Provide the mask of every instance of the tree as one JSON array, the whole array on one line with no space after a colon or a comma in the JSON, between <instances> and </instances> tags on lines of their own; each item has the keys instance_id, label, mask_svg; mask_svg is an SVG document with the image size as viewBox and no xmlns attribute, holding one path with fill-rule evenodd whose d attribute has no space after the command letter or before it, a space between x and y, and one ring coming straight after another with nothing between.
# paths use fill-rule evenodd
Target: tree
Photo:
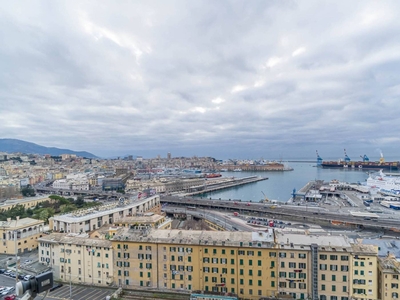
<instances>
[{"instance_id":1,"label":"tree","mask_svg":"<svg viewBox=\"0 0 400 300\"><path fill-rule=\"evenodd\" d=\"M21 192L24 197L29 197L37 195L35 194L35 190L29 185L27 185L27 186L21 189Z\"/></svg>"},{"instance_id":2,"label":"tree","mask_svg":"<svg viewBox=\"0 0 400 300\"><path fill-rule=\"evenodd\" d=\"M74 205L68 204L70 205L61 205L60 208L61 213L66 213L76 210L76 207Z\"/></svg>"},{"instance_id":3,"label":"tree","mask_svg":"<svg viewBox=\"0 0 400 300\"><path fill-rule=\"evenodd\" d=\"M83 207L85 204L85 202L83 196L78 196L74 204L79 208Z\"/></svg>"}]
</instances>

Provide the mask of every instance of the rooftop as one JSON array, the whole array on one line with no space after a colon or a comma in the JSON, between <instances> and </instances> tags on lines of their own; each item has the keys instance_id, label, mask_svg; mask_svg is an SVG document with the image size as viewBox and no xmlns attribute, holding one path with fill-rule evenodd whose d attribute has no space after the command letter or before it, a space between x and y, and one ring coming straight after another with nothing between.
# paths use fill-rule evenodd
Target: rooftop
<instances>
[{"instance_id":1,"label":"rooftop","mask_svg":"<svg viewBox=\"0 0 400 300\"><path fill-rule=\"evenodd\" d=\"M121 228L113 238L113 240L120 241L164 242L170 244L194 244L227 246L246 247L272 247L274 242L274 234L273 229L270 229L266 232L243 232L237 231L233 232L227 231L211 231L189 230L156 230L144 227L131 229L127 228Z\"/></svg>"},{"instance_id":2,"label":"rooftop","mask_svg":"<svg viewBox=\"0 0 400 300\"><path fill-rule=\"evenodd\" d=\"M53 216L54 221L69 222L81 222L92 219L97 217L101 217L106 215L115 213L125 209L134 208L151 200L155 198L160 198L156 195L151 197L140 200L126 200L123 204L118 201L112 202L112 203L99 206L87 209L83 209L65 214Z\"/></svg>"},{"instance_id":3,"label":"rooftop","mask_svg":"<svg viewBox=\"0 0 400 300\"><path fill-rule=\"evenodd\" d=\"M38 239L39 242L56 243L87 246L96 247L104 247L111 248L111 241L104 239L98 239L94 238L92 239L86 234L78 234L56 233L52 233L52 234L44 236Z\"/></svg>"},{"instance_id":4,"label":"rooftop","mask_svg":"<svg viewBox=\"0 0 400 300\"><path fill-rule=\"evenodd\" d=\"M320 251L351 251L351 247L350 240L345 236L321 235L310 235L294 233L290 233L276 232L276 240L277 244L279 244L281 249L287 248L302 249L307 249L304 247L310 247L311 244L317 244Z\"/></svg>"},{"instance_id":5,"label":"rooftop","mask_svg":"<svg viewBox=\"0 0 400 300\"><path fill-rule=\"evenodd\" d=\"M44 221L31 218L21 218L23 219L15 220L0 221L0 227L5 227L9 229L13 228L17 229L19 228L23 228L36 225L40 225L40 224L44 225Z\"/></svg>"}]
</instances>

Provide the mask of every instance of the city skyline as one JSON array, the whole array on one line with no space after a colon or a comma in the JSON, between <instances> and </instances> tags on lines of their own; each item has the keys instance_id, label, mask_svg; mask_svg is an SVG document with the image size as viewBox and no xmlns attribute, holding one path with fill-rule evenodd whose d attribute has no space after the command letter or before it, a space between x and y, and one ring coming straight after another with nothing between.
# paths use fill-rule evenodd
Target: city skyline
<instances>
[{"instance_id":1,"label":"city skyline","mask_svg":"<svg viewBox=\"0 0 400 300\"><path fill-rule=\"evenodd\" d=\"M395 131L399 126L397 99L400 93L397 75L400 57L398 36L400 3L393 1L372 2L368 1L303 2L293 1L266 2L158 1L126 3L102 2L37 2L24 3L24 10L19 3L5 3L0 11L1 27L0 116L3 121L0 125L1 138L15 138L46 146L88 151L101 157L112 157L132 154L147 157L165 156L168 151L174 156L209 156L219 158L276 158L313 157L318 149L322 158L340 158L345 147L353 159L364 154L377 158L382 150L386 157L395 157L400 143Z\"/></svg>"}]
</instances>

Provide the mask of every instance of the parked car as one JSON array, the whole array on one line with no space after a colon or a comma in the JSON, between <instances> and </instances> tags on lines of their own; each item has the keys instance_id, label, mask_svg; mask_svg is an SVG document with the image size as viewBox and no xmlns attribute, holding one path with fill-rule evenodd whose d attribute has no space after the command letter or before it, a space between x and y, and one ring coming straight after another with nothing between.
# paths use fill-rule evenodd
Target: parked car
<instances>
[{"instance_id":1,"label":"parked car","mask_svg":"<svg viewBox=\"0 0 400 300\"><path fill-rule=\"evenodd\" d=\"M8 294L14 290L16 288L12 287L6 287L8 288L4 288L6 289L2 291L0 295L4 296Z\"/></svg>"},{"instance_id":2,"label":"parked car","mask_svg":"<svg viewBox=\"0 0 400 300\"><path fill-rule=\"evenodd\" d=\"M4 274L7 270L5 269L0 269L0 274Z\"/></svg>"},{"instance_id":3,"label":"parked car","mask_svg":"<svg viewBox=\"0 0 400 300\"><path fill-rule=\"evenodd\" d=\"M4 272L4 275L9 276L10 273L12 273L12 271L8 270Z\"/></svg>"},{"instance_id":4,"label":"parked car","mask_svg":"<svg viewBox=\"0 0 400 300\"><path fill-rule=\"evenodd\" d=\"M53 291L63 286L63 285L64 284L60 283L55 285L51 288L50 287L50 291Z\"/></svg>"},{"instance_id":5,"label":"parked car","mask_svg":"<svg viewBox=\"0 0 400 300\"><path fill-rule=\"evenodd\" d=\"M24 274L19 274L18 277L18 279L23 280L25 276Z\"/></svg>"},{"instance_id":6,"label":"parked car","mask_svg":"<svg viewBox=\"0 0 400 300\"><path fill-rule=\"evenodd\" d=\"M8 295L3 299L6 300L13 300L17 299L17 296L14 294L10 295Z\"/></svg>"}]
</instances>

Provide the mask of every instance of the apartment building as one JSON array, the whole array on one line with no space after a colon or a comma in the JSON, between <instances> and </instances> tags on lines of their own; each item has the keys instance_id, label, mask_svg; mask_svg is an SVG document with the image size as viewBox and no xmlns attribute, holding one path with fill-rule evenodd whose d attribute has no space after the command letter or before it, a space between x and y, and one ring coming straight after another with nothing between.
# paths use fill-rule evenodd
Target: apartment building
<instances>
[{"instance_id":1,"label":"apartment building","mask_svg":"<svg viewBox=\"0 0 400 300\"><path fill-rule=\"evenodd\" d=\"M113 224L115 220L122 218L122 217L142 215L147 212L152 212L157 214L161 214L160 196L157 195L143 199L133 201L127 200L124 202L116 202L92 208L80 210L65 214L57 215L49 219L49 227L56 232L77 233L95 230L106 224Z\"/></svg>"},{"instance_id":2,"label":"apartment building","mask_svg":"<svg viewBox=\"0 0 400 300\"><path fill-rule=\"evenodd\" d=\"M176 290L189 292L193 290L197 290L238 294L242 297L255 299L264 296L272 296L276 295L277 256L274 247L274 235L272 230L265 232L217 232L168 230L154 230L150 228L137 227L120 229L111 240L115 258L114 275L117 285L124 287L147 288L154 288L162 290Z\"/></svg>"},{"instance_id":3,"label":"apartment building","mask_svg":"<svg viewBox=\"0 0 400 300\"><path fill-rule=\"evenodd\" d=\"M0 237L1 235L0 253L13 254L26 252L31 251L38 248L38 238L43 237L44 225L44 221L30 218L25 218L21 219L18 217L14 220L8 217L7 221L0 221Z\"/></svg>"},{"instance_id":4,"label":"apartment building","mask_svg":"<svg viewBox=\"0 0 400 300\"><path fill-rule=\"evenodd\" d=\"M56 275L63 280L69 280L68 276L82 275L71 281L105 285L113 283L124 288L170 290L185 292L199 291L225 294L230 293L244 299L259 299L263 297L326 300L338 300L361 299L365 300L390 299L397 295L398 281L398 269L387 263L378 265L377 248L372 245L356 244L345 236L315 235L275 232L271 229L260 232L243 232L180 230L159 230L163 223L153 216L147 216L147 220L128 217L115 222L124 227L112 226L105 226L92 232L84 238L80 235L54 234L40 238L40 260L44 263L55 265L60 262ZM81 255L78 245L87 251L95 249L96 256L86 253L85 259L81 256L78 262L66 256L63 251L77 251L72 253ZM87 275L83 275L82 268L87 268ZM386 293L386 298L378 296Z\"/></svg>"},{"instance_id":5,"label":"apartment building","mask_svg":"<svg viewBox=\"0 0 400 300\"><path fill-rule=\"evenodd\" d=\"M399 287L400 263L393 254L388 254L388 256L378 258L378 272L379 270L378 277L378 299L383 300L387 300L398 299L400 292Z\"/></svg>"},{"instance_id":6,"label":"apartment building","mask_svg":"<svg viewBox=\"0 0 400 300\"><path fill-rule=\"evenodd\" d=\"M78 283L82 283L105 286L110 285L113 281L113 252L111 248L111 242L107 239L91 239L88 234L84 233L80 234L71 234L53 233L39 239L39 262L52 268L54 277L63 281Z\"/></svg>"}]
</instances>

